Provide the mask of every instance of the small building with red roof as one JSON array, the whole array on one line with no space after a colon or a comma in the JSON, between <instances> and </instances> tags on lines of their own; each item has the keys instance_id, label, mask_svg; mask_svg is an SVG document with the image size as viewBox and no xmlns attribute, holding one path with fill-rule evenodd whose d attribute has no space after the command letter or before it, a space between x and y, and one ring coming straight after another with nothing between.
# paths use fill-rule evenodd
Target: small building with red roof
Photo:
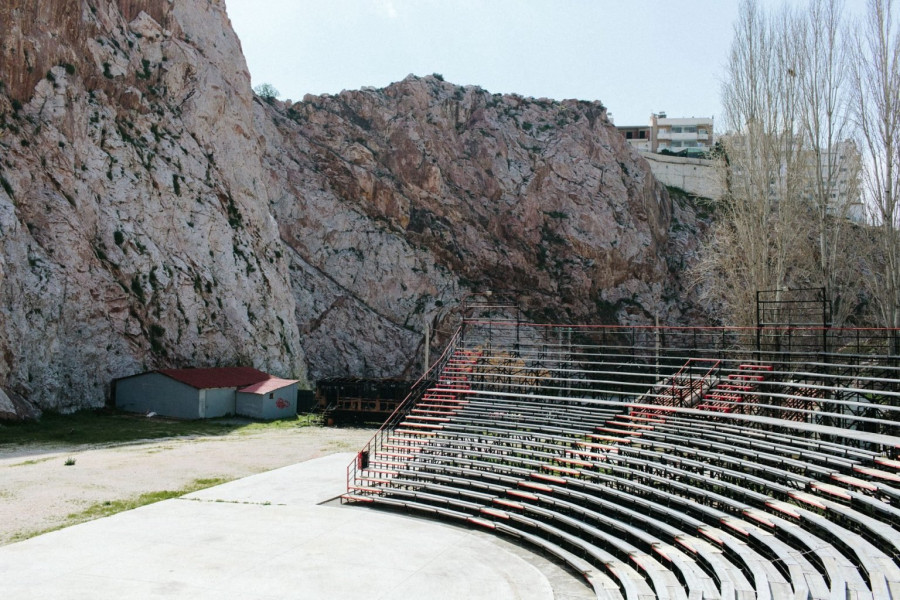
<instances>
[{"instance_id":1,"label":"small building with red roof","mask_svg":"<svg viewBox=\"0 0 900 600\"><path fill-rule=\"evenodd\" d=\"M188 419L214 418L230 415L238 415L262 419L276 419L296 415L297 401L297 380L282 379L249 367L218 367L212 368L177 369L163 369L119 379L115 383L115 406L124 411L140 413L154 412L160 415Z\"/></svg>"}]
</instances>

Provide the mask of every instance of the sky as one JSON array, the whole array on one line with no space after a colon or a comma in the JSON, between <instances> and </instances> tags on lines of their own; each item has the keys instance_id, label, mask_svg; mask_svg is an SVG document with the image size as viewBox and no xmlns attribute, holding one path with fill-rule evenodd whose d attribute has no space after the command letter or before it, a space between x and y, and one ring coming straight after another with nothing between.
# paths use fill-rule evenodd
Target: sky
<instances>
[{"instance_id":1,"label":"sky","mask_svg":"<svg viewBox=\"0 0 900 600\"><path fill-rule=\"evenodd\" d=\"M446 81L461 85L477 85L492 93L515 93L536 98L598 100L606 106L617 125L647 124L651 113L665 111L669 117L714 117L719 125L721 83L740 2L735 0L226 0L227 12L240 39L254 86L267 82L279 90L281 99L301 100L305 94L336 93L368 86L383 87L411 75L441 74Z\"/></svg>"}]
</instances>

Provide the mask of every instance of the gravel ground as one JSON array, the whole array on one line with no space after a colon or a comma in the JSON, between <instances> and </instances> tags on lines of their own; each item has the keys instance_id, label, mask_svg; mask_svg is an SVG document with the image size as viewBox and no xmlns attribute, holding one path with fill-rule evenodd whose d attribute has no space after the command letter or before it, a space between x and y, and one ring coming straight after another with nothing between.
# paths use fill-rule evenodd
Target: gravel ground
<instances>
[{"instance_id":1,"label":"gravel ground","mask_svg":"<svg viewBox=\"0 0 900 600\"><path fill-rule=\"evenodd\" d=\"M184 489L199 479L235 479L334 453L358 450L374 434L373 429L329 428L311 426L292 430L267 430L251 433L238 432L212 437L175 438L102 447L92 446L27 445L0 449L0 545L8 544L40 531L65 525L71 521L70 515L102 502L128 499L145 493Z\"/></svg>"}]
</instances>

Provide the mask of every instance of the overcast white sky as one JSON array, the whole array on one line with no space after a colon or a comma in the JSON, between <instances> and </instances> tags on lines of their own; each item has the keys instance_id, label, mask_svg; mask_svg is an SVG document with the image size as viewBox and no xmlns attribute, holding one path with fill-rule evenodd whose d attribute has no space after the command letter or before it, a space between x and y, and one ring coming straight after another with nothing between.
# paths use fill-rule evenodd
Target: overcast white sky
<instances>
[{"instance_id":1,"label":"overcast white sky","mask_svg":"<svg viewBox=\"0 0 900 600\"><path fill-rule=\"evenodd\" d=\"M441 73L449 83L478 85L491 92L557 99L573 98L602 101L619 125L646 124L651 112L666 111L670 117L716 116L720 115L719 91L739 2L733 0L226 0L228 13L239 36L255 86L265 82L273 84L285 99L301 100L305 94L333 93L365 86L383 87L412 74Z\"/></svg>"}]
</instances>

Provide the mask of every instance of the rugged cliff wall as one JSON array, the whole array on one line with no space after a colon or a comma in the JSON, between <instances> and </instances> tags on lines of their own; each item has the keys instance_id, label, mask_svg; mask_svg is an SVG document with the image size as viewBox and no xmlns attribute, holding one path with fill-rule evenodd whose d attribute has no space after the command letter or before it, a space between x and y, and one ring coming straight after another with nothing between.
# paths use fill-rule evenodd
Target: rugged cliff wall
<instances>
[{"instance_id":1,"label":"rugged cliff wall","mask_svg":"<svg viewBox=\"0 0 900 600\"><path fill-rule=\"evenodd\" d=\"M0 387L43 408L67 409L104 403L111 379L164 365L252 364L281 375L305 378L305 362L294 317L295 305L276 225L268 210L260 138L253 130L253 97L238 40L231 29L222 3L198 0L128 2L43 0L0 8L0 185Z\"/></svg>"},{"instance_id":2,"label":"rugged cliff wall","mask_svg":"<svg viewBox=\"0 0 900 600\"><path fill-rule=\"evenodd\" d=\"M580 322L676 322L690 319L690 304L683 301L677 271L691 253L697 221L690 207L674 202L612 126L601 103L528 99L455 86L434 77L410 78L386 88L307 98L295 105L253 97L244 60L221 0L42 0L23 7L0 6L0 387L0 414L22 413L22 397L43 408L69 409L103 403L111 379L155 367L246 363L285 376L398 375L418 370L426 322L437 331L435 347L458 321L459 300L472 291L513 291L533 318Z\"/></svg>"},{"instance_id":3,"label":"rugged cliff wall","mask_svg":"<svg viewBox=\"0 0 900 600\"><path fill-rule=\"evenodd\" d=\"M320 357L332 347L333 332L362 321L378 326L407 357L420 341L425 322L449 331L460 296L472 290L514 291L533 318L571 322L667 322L683 320L679 283L666 255L684 256L686 239L670 235L673 218L696 227L694 215L676 205L612 125L601 103L539 100L491 94L477 87L458 87L435 77L410 77L385 89L344 92L335 96L308 97L298 104L258 101L257 125L268 143L266 155L272 209L300 277L293 278L305 351ZM369 355L361 348L348 352L345 346L340 355L357 366ZM321 293L311 292L307 282L320 274L328 280ZM311 368L326 373L334 364L323 359ZM393 367L385 361L376 372L387 372Z\"/></svg>"}]
</instances>

